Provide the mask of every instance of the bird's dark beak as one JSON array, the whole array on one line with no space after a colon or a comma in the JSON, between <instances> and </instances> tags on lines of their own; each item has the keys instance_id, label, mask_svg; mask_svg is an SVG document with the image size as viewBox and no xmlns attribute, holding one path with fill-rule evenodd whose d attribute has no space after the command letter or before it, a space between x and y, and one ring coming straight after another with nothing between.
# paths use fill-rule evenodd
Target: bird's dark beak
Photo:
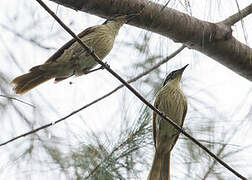
<instances>
[{"instance_id":1,"label":"bird's dark beak","mask_svg":"<svg viewBox=\"0 0 252 180\"><path fill-rule=\"evenodd\" d=\"M182 72L183 72L189 64L186 65L180 69L178 70Z\"/></svg>"},{"instance_id":2,"label":"bird's dark beak","mask_svg":"<svg viewBox=\"0 0 252 180\"><path fill-rule=\"evenodd\" d=\"M129 14L131 15L126 15L125 20L126 18L126 23L130 22L130 21L140 15L138 14Z\"/></svg>"}]
</instances>

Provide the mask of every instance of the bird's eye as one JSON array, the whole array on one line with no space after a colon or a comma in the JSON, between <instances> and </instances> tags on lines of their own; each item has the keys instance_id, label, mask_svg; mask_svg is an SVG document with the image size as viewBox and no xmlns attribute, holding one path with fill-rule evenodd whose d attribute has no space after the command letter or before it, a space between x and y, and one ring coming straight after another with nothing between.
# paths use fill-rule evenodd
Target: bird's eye
<instances>
[{"instance_id":1,"label":"bird's eye","mask_svg":"<svg viewBox=\"0 0 252 180\"><path fill-rule=\"evenodd\" d=\"M106 23L110 20L106 20L103 24L103 25L106 24L108 24Z\"/></svg>"},{"instance_id":2,"label":"bird's eye","mask_svg":"<svg viewBox=\"0 0 252 180\"><path fill-rule=\"evenodd\" d=\"M169 74L168 75L165 80L163 84L164 87L165 85L168 81L175 79L173 78L175 78L174 73L174 71Z\"/></svg>"},{"instance_id":3,"label":"bird's eye","mask_svg":"<svg viewBox=\"0 0 252 180\"><path fill-rule=\"evenodd\" d=\"M170 78L173 79L175 78L176 72L173 71L171 74Z\"/></svg>"}]
</instances>

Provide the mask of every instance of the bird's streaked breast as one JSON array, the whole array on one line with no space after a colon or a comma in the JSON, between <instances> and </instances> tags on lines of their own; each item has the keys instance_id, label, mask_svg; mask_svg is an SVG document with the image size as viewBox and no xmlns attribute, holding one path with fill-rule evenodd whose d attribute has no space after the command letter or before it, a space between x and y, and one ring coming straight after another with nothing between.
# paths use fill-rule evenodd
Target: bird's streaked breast
<instances>
[{"instance_id":1,"label":"bird's streaked breast","mask_svg":"<svg viewBox=\"0 0 252 180\"><path fill-rule=\"evenodd\" d=\"M183 124L184 116L185 110L186 112L187 103L186 99L183 93L180 89L179 87L166 85L166 86L161 89L156 99L159 99L159 103L157 106L157 108L177 124L177 125L182 126ZM154 120L156 124L155 127L156 127L156 131L157 133L155 138L156 140L157 145L163 144L162 145L166 146L166 144L168 144L172 145L174 143L168 143L168 141L172 140L174 137L174 141L177 139L176 136L178 133L176 129L170 124L162 119L158 114ZM166 149L168 148L163 148Z\"/></svg>"},{"instance_id":2,"label":"bird's streaked breast","mask_svg":"<svg viewBox=\"0 0 252 180\"><path fill-rule=\"evenodd\" d=\"M99 31L96 31L82 38L82 40L88 47L93 49L96 55L102 60L107 56L113 47L115 37L114 37L112 33L110 33L104 29L100 29ZM87 56L86 53L82 52L79 56L79 66L84 69L85 68L91 68L98 64L97 63L91 56ZM82 47L78 44L75 45L78 46L79 52L80 51L82 51Z\"/></svg>"}]
</instances>

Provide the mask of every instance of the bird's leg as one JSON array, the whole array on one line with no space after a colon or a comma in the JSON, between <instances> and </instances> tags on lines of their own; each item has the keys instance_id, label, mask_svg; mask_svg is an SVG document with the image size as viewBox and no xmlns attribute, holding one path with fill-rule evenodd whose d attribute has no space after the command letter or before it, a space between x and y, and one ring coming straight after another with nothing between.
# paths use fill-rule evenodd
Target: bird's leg
<instances>
[{"instance_id":1,"label":"bird's leg","mask_svg":"<svg viewBox=\"0 0 252 180\"><path fill-rule=\"evenodd\" d=\"M110 67L106 61L105 64L106 65L101 65L101 66L95 69L89 70L87 69L89 68L86 68L82 70L84 74L88 74L99 70L103 70L105 67L103 66Z\"/></svg>"},{"instance_id":2,"label":"bird's leg","mask_svg":"<svg viewBox=\"0 0 252 180\"><path fill-rule=\"evenodd\" d=\"M85 69L87 68L83 69L83 73L86 74L88 74L94 72L98 70L103 69L101 65L101 67L95 69L89 70Z\"/></svg>"},{"instance_id":3,"label":"bird's leg","mask_svg":"<svg viewBox=\"0 0 252 180\"><path fill-rule=\"evenodd\" d=\"M111 66L106 62L105 62L103 66L102 64L99 68L98 68L91 70L91 72L99 70L104 70L106 66L107 68Z\"/></svg>"}]
</instances>

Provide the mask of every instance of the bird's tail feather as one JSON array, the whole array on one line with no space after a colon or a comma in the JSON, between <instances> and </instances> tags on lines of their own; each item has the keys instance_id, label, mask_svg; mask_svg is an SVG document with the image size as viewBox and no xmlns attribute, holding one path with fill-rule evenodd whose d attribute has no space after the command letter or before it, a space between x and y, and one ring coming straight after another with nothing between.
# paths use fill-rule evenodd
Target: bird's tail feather
<instances>
[{"instance_id":1,"label":"bird's tail feather","mask_svg":"<svg viewBox=\"0 0 252 180\"><path fill-rule=\"evenodd\" d=\"M170 180L170 152L168 152L158 155L158 154L156 151L153 162L148 178L148 180Z\"/></svg>"},{"instance_id":2,"label":"bird's tail feather","mask_svg":"<svg viewBox=\"0 0 252 180\"><path fill-rule=\"evenodd\" d=\"M16 93L17 94L23 94L41 84L42 83L55 77L55 74L52 72L44 71L39 69L39 67L35 68L33 68L30 72L20 76L14 79L11 83L15 85L13 89Z\"/></svg>"}]
</instances>

